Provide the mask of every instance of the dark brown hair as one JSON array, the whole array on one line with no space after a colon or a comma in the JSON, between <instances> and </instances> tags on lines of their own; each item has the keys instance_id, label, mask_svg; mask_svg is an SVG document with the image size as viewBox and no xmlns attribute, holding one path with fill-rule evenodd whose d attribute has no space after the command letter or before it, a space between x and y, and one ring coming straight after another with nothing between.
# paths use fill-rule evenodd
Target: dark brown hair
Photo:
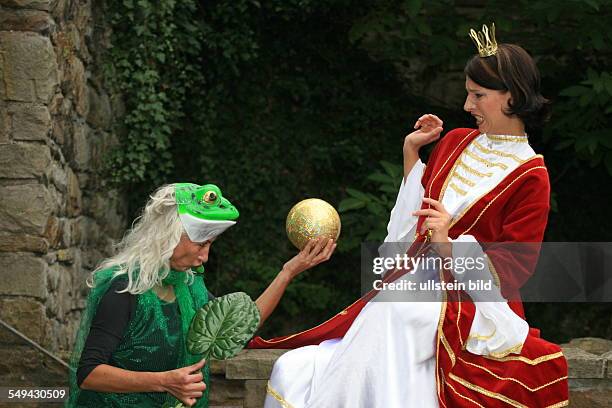
<instances>
[{"instance_id":1,"label":"dark brown hair","mask_svg":"<svg viewBox=\"0 0 612 408\"><path fill-rule=\"evenodd\" d=\"M499 44L495 55L487 57L476 55L469 60L465 67L464 72L472 81L485 88L501 91L509 91L511 96L509 103L509 108L505 113L509 115L515 115L521 119L528 130L540 127L550 116L550 102L540 94L540 75L537 67L531 56L520 46L512 44Z\"/></svg>"}]
</instances>

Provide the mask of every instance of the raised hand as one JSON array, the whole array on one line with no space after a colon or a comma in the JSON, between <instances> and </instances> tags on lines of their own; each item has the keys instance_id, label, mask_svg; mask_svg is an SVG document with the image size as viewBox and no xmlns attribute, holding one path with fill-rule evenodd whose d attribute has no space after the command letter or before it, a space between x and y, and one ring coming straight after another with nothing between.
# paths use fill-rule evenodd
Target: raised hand
<instances>
[{"instance_id":1,"label":"raised hand","mask_svg":"<svg viewBox=\"0 0 612 408\"><path fill-rule=\"evenodd\" d=\"M431 114L425 114L417 120L414 126L415 131L405 137L404 146L404 153L407 153L407 150L414 151L418 151L421 147L438 139L443 129L443 121L435 115Z\"/></svg>"},{"instance_id":2,"label":"raised hand","mask_svg":"<svg viewBox=\"0 0 612 408\"><path fill-rule=\"evenodd\" d=\"M310 240L303 249L283 266L283 270L290 272L291 277L295 277L304 271L313 267L322 262L329 260L337 245L332 238L321 238Z\"/></svg>"}]
</instances>

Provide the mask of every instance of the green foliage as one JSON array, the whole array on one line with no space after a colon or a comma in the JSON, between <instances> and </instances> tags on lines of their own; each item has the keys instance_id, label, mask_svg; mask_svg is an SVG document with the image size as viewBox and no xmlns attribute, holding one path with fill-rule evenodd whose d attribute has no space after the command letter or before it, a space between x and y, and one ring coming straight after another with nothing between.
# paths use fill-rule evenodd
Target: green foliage
<instances>
[{"instance_id":1,"label":"green foliage","mask_svg":"<svg viewBox=\"0 0 612 408\"><path fill-rule=\"evenodd\" d=\"M120 131L122 145L110 158L111 178L131 191L133 211L143 204L145 195L161 183L179 181L217 184L242 213L239 223L214 244L207 283L216 294L243 290L256 297L295 252L286 239L284 228L285 215L298 200L316 196L341 206L343 227L339 250L330 262L300 276L289 287L278 311L267 325L269 332L290 331L322 321L350 302L359 294L359 242L382 237L401 177L401 150L402 140L417 115L431 110L444 118L447 129L471 124L452 94L462 93L461 69L474 50L466 31L482 23L495 20L500 41L518 43L537 56L545 95L554 101L554 118L543 131L531 134L536 149L547 157L558 215L551 216L548 235L549 240L609 240L602 189L596 183L610 183L611 165L611 33L606 26L612 7L608 1L519 0L509 12L506 2L490 1L483 8L462 6L451 0L422 1L418 0L274 0L262 2L248 0L186 1L106 0L113 27L112 45L107 62L109 76L124 97L125 112ZM592 204L590 218L574 204L577 193Z\"/></svg>"},{"instance_id":2,"label":"green foliage","mask_svg":"<svg viewBox=\"0 0 612 408\"><path fill-rule=\"evenodd\" d=\"M380 161L381 169L376 171L367 176L364 186L370 187L364 192L351 188L345 189L348 197L340 202L338 210L342 215L343 227L352 227L353 235L344 238L340 243L340 250L349 251L359 249L363 241L373 241L382 242L387 234L386 227L390 212L394 205L396 196L402 181L403 167L386 161Z\"/></svg>"}]
</instances>

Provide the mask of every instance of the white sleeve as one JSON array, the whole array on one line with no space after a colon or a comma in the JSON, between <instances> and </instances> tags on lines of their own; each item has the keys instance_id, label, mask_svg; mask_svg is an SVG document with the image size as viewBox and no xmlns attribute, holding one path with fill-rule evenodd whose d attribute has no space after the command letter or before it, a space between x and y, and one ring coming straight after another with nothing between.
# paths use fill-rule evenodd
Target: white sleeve
<instances>
[{"instance_id":1,"label":"white sleeve","mask_svg":"<svg viewBox=\"0 0 612 408\"><path fill-rule=\"evenodd\" d=\"M486 291L466 290L474 302L476 309L466 346L467 350L473 354L497 357L503 357L511 353L519 354L528 334L529 328L528 323L512 311L497 286L493 285L493 291ZM458 257L486 260L486 255L473 235L462 235L453 241L452 255L454 259ZM465 282L467 287L469 281L481 280L495 282L489 268L488 262L482 262L484 268L470 268L469 273L459 274L453 270L453 274L458 282Z\"/></svg>"},{"instance_id":2,"label":"white sleeve","mask_svg":"<svg viewBox=\"0 0 612 408\"><path fill-rule=\"evenodd\" d=\"M418 160L414 165L407 177L403 178L402 183L396 201L395 205L391 212L389 222L387 228L388 233L385 242L397 242L404 241L407 237L411 242L415 232L411 232L417 224L418 218L411 214L420 208L424 194L424 190L422 186L421 181L425 167L422 161Z\"/></svg>"}]
</instances>

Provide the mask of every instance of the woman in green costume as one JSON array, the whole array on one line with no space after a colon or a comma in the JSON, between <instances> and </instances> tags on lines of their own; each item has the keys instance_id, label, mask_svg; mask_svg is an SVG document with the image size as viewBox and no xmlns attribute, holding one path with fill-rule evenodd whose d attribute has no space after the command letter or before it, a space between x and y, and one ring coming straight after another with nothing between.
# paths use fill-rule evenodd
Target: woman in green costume
<instances>
[{"instance_id":1,"label":"woman in green costume","mask_svg":"<svg viewBox=\"0 0 612 408\"><path fill-rule=\"evenodd\" d=\"M118 246L118 254L104 261L93 273L88 283L91 288L71 358L70 393L67 407L149 407L174 406L178 400L187 406L208 407L208 368L201 356L190 354L185 347L186 334L195 312L209 301L209 296L200 270L207 259L212 240L235 223L239 213L215 185L199 186L188 182L162 186L151 196L142 213ZM332 240L312 241L298 254L285 264L275 279L256 301L261 323L273 312L290 281L302 272L330 258L336 245Z\"/></svg>"}]
</instances>

